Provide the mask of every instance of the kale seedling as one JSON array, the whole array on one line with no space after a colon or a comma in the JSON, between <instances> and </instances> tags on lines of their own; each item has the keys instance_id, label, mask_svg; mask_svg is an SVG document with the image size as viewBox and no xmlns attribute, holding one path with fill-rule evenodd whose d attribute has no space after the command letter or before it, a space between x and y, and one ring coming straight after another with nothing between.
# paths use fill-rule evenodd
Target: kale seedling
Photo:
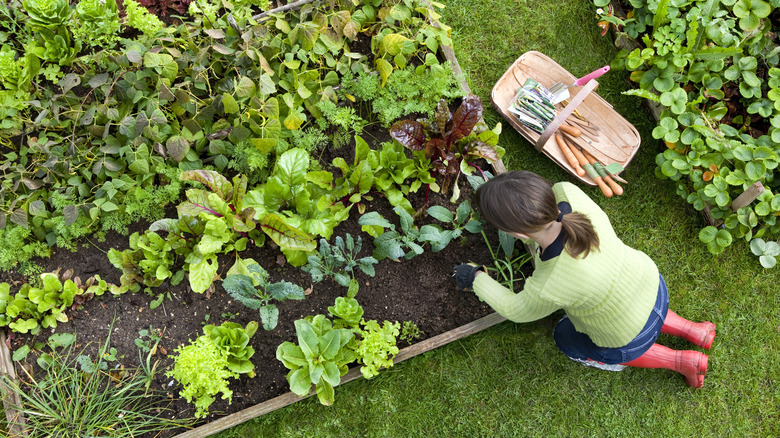
<instances>
[{"instance_id":1,"label":"kale seedling","mask_svg":"<svg viewBox=\"0 0 780 438\"><path fill-rule=\"evenodd\" d=\"M277 307L269 302L273 299L283 301L288 299L301 300L305 297L303 288L290 282L282 281L275 283L269 283L269 274L258 263L251 259L238 259L222 283L225 290L235 299L249 308L259 310L264 330L273 330L277 325L279 312Z\"/></svg>"},{"instance_id":2,"label":"kale seedling","mask_svg":"<svg viewBox=\"0 0 780 438\"><path fill-rule=\"evenodd\" d=\"M325 239L320 239L319 252L308 256L308 264L301 269L311 274L313 281L320 282L326 277L333 278L336 282L345 287L349 287L350 281L355 276L355 268L359 268L363 272L371 277L375 275L374 265L378 263L377 259L371 256L359 258L357 257L362 248L362 240L359 235L356 241L348 232L345 239L340 236L336 237L334 245L330 245Z\"/></svg>"}]
</instances>

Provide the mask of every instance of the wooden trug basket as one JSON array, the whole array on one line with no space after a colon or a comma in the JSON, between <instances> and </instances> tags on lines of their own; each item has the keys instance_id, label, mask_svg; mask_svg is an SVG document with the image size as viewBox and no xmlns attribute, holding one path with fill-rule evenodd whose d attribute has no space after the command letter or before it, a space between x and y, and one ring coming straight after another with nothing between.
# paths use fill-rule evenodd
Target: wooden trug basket
<instances>
[{"instance_id":1,"label":"wooden trug basket","mask_svg":"<svg viewBox=\"0 0 780 438\"><path fill-rule=\"evenodd\" d=\"M520 134L546 155L576 178L589 185L597 185L589 175L579 176L562 153L553 135L562 122L578 127L584 123L583 135L573 139L578 146L588 152L605 165L617 162L625 169L638 150L641 142L640 136L635 127L613 109L608 102L592 91L599 85L595 79L581 87L572 87L568 89L571 96L567 105L556 104L558 114L542 135L526 127L511 113L507 110L518 89L530 78L548 88L557 83L572 84L578 79L549 57L537 51L529 51L520 56L499 79L492 89L491 98L493 106ZM584 122L573 114L575 110L584 118Z\"/></svg>"}]
</instances>

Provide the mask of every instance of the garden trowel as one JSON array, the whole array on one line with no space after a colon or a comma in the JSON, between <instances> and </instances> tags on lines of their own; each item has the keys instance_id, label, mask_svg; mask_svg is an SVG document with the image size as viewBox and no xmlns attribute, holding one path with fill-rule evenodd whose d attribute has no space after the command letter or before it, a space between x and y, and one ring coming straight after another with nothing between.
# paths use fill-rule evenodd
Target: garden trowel
<instances>
[{"instance_id":1,"label":"garden trowel","mask_svg":"<svg viewBox=\"0 0 780 438\"><path fill-rule=\"evenodd\" d=\"M608 65L596 70L576 80L573 84L569 85L559 82L553 85L549 89L550 93L552 93L553 97L551 101L552 104L557 104L569 98L570 94L567 88L574 86L582 86L589 82L590 80L598 78L610 70L610 66Z\"/></svg>"}]
</instances>

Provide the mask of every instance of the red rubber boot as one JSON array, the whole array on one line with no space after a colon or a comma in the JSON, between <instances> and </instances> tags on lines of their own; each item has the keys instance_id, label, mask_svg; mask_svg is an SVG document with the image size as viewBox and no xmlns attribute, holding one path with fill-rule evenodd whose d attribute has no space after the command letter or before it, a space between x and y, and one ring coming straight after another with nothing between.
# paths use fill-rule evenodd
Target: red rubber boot
<instances>
[{"instance_id":1,"label":"red rubber boot","mask_svg":"<svg viewBox=\"0 0 780 438\"><path fill-rule=\"evenodd\" d=\"M701 388L707 371L708 361L708 355L692 350L679 351L657 344L653 344L650 349L637 359L621 364L627 366L643 368L666 368L681 373L685 378L686 383L693 388Z\"/></svg>"},{"instance_id":2,"label":"red rubber boot","mask_svg":"<svg viewBox=\"0 0 780 438\"><path fill-rule=\"evenodd\" d=\"M669 309L661 332L685 339L696 345L709 350L716 334L715 329L716 325L708 321L697 323L693 322L681 317Z\"/></svg>"}]
</instances>

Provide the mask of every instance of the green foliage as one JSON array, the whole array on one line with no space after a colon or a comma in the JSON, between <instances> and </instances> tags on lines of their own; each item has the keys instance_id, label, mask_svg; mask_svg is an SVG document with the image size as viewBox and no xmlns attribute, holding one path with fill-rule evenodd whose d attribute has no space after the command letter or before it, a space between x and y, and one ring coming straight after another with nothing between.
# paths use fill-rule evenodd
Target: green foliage
<instances>
[{"instance_id":1,"label":"green foliage","mask_svg":"<svg viewBox=\"0 0 780 438\"><path fill-rule=\"evenodd\" d=\"M112 47L118 39L118 35L120 27L117 4L115 0L80 0L76 7L76 13L78 20L78 25L71 27L75 39L80 42L82 46L99 47Z\"/></svg>"},{"instance_id":2,"label":"green foliage","mask_svg":"<svg viewBox=\"0 0 780 438\"><path fill-rule=\"evenodd\" d=\"M148 287L157 287L173 276L171 269L174 263L174 254L171 244L155 232L147 230L142 234L135 232L129 238L130 249L119 251L113 248L109 249L108 257L113 266L122 271L120 282L121 286L133 291L137 291L140 285Z\"/></svg>"},{"instance_id":3,"label":"green foliage","mask_svg":"<svg viewBox=\"0 0 780 438\"><path fill-rule=\"evenodd\" d=\"M74 279L60 279L58 273L42 273L40 286L34 286L24 283L17 293L13 294L8 283L0 283L0 327L9 327L13 332L38 334L42 328L56 328L58 322L68 322L67 310L79 306L96 295L100 296L107 290L114 292L115 286L108 284L98 276L91 277L83 284L78 277Z\"/></svg>"},{"instance_id":4,"label":"green foliage","mask_svg":"<svg viewBox=\"0 0 780 438\"><path fill-rule=\"evenodd\" d=\"M50 249L45 243L36 241L29 241L31 230L15 225L10 225L5 228L0 229L0 270L9 270L21 263L25 263L36 257L48 257L50 254Z\"/></svg>"},{"instance_id":5,"label":"green foliage","mask_svg":"<svg viewBox=\"0 0 780 438\"><path fill-rule=\"evenodd\" d=\"M420 228L420 235L419 240L425 242L430 243L432 251L437 252L443 250L452 240L460 238L463 234L464 230L473 234L482 232L482 226L481 222L473 217L473 212L469 202L467 200L460 203L455 214L446 208L441 206L432 206L427 211L428 215L448 225L450 229L446 229L434 224L425 225Z\"/></svg>"},{"instance_id":6,"label":"green foliage","mask_svg":"<svg viewBox=\"0 0 780 438\"><path fill-rule=\"evenodd\" d=\"M24 0L23 5L25 10L29 16L29 20L27 23L35 32L45 29L54 30L66 24L71 15L72 11L67 0Z\"/></svg>"},{"instance_id":7,"label":"green foliage","mask_svg":"<svg viewBox=\"0 0 780 438\"><path fill-rule=\"evenodd\" d=\"M417 339L425 335L425 333L419 329L416 323L412 321L404 321L401 326L401 331L398 337L409 344L411 344Z\"/></svg>"},{"instance_id":8,"label":"green foliage","mask_svg":"<svg viewBox=\"0 0 780 438\"><path fill-rule=\"evenodd\" d=\"M326 239L320 239L319 251L308 256L308 263L302 269L312 275L312 280L319 283L326 277L331 278L344 287L348 287L355 274L356 268L372 278L375 274L374 265L379 262L372 256L358 258L362 245L362 239L359 235L356 241L348 232L345 239L340 236L336 237L335 244L331 246Z\"/></svg>"},{"instance_id":9,"label":"green foliage","mask_svg":"<svg viewBox=\"0 0 780 438\"><path fill-rule=\"evenodd\" d=\"M152 37L164 27L164 23L134 0L124 0L123 4L127 18L127 25L139 30L148 37Z\"/></svg>"},{"instance_id":10,"label":"green foliage","mask_svg":"<svg viewBox=\"0 0 780 438\"><path fill-rule=\"evenodd\" d=\"M625 28L628 36L642 41L641 47L618 55L613 65L631 70L631 79L639 84L640 89L629 93L659 102L665 107L652 134L654 138L664 140L669 148L657 156L656 176L677 181L678 193L698 210L710 209L711 216L725 227L716 232L708 227L701 230L699 237L713 254L720 254L736 239L749 240L764 236L778 236L780 228L776 221L780 200L774 200L776 190L775 173L778 163L777 141L780 137L773 120L780 120L780 107L777 103L780 71L772 71L780 58L780 47L771 33L771 20L766 19L776 6L761 0L760 1L707 2L703 4L673 4L669 2L632 2L634 24ZM732 201L757 181L767 189L755 203L734 212L731 207ZM728 98L736 92L739 98Z\"/></svg>"},{"instance_id":11,"label":"green foliage","mask_svg":"<svg viewBox=\"0 0 780 438\"><path fill-rule=\"evenodd\" d=\"M254 353L254 348L248 345L249 341L256 331L258 326L257 322L251 320L245 328L239 324L231 322L224 322L220 326L210 325L206 325L203 329L204 333L221 351L223 355L227 357L227 366L233 372L239 374L246 374L251 378L255 376L254 369L254 365L250 360Z\"/></svg>"},{"instance_id":12,"label":"green foliage","mask_svg":"<svg viewBox=\"0 0 780 438\"><path fill-rule=\"evenodd\" d=\"M448 64L439 64L434 58L427 58L430 64L414 68L410 66L392 71L383 87L380 83L380 79L373 75L366 73L359 73L356 81L345 75L342 85L346 93L353 94L357 98L366 102L370 102L373 113L377 115L379 121L383 126L388 127L395 121L404 116L411 114L423 114L431 118L441 97L451 100L465 95Z\"/></svg>"},{"instance_id":13,"label":"green foliage","mask_svg":"<svg viewBox=\"0 0 780 438\"><path fill-rule=\"evenodd\" d=\"M250 240L254 241L260 239L255 218L255 210L245 205L247 178L243 176L235 176L232 183L218 172L207 170L194 170L180 173L180 181L195 181L205 185L208 190L192 188L186 191L187 200L178 205L179 219L162 219L152 224L149 230L155 232L160 230L168 232L167 242L176 253L185 256L184 270L189 273L188 277L191 288L197 293L202 293L211 287L218 268L217 254L245 250Z\"/></svg>"},{"instance_id":14,"label":"green foliage","mask_svg":"<svg viewBox=\"0 0 780 438\"><path fill-rule=\"evenodd\" d=\"M167 420L170 410L163 391L149 390L145 383L156 376L146 374L143 369L123 368L122 372L106 372L114 348L109 346L110 336L99 349L95 360L84 354L73 354L74 337L70 342L63 340L48 340L53 353L43 353L37 362L44 370L41 375L27 374L27 379L10 379L5 375L0 376L5 385L20 396L20 405L11 407L17 411L27 413L24 424L13 422L14 425L23 427L30 436L51 436L72 437L101 436L110 430L112 436L139 436L187 426L192 422L187 419ZM67 349L61 353L54 351L54 347L68 345Z\"/></svg>"},{"instance_id":15,"label":"green foliage","mask_svg":"<svg viewBox=\"0 0 780 438\"><path fill-rule=\"evenodd\" d=\"M358 329L364 312L364 311L357 301L354 297L337 297L333 306L328 306L328 312L335 317L334 324L337 328L343 328Z\"/></svg>"},{"instance_id":16,"label":"green foliage","mask_svg":"<svg viewBox=\"0 0 780 438\"><path fill-rule=\"evenodd\" d=\"M279 310L274 304L270 304L272 299L282 302L288 299L299 300L304 299L304 291L302 287L286 281L282 281L274 283L269 282L269 274L256 262L252 259L243 259L239 258L230 270L222 284L223 288L237 301L251 309L258 310L265 330L273 330L278 322Z\"/></svg>"},{"instance_id":17,"label":"green foliage","mask_svg":"<svg viewBox=\"0 0 780 438\"><path fill-rule=\"evenodd\" d=\"M201 418L207 415L209 406L214 402L217 394L221 394L222 399L226 399L232 403L232 392L228 387L228 378L238 378L239 374L229 368L228 355L224 352L206 335L202 335L185 347L180 346L175 350L174 361L174 368L166 373L166 377L172 377L181 384L184 388L178 393L190 403L194 402L196 409L195 418Z\"/></svg>"},{"instance_id":18,"label":"green foliage","mask_svg":"<svg viewBox=\"0 0 780 438\"><path fill-rule=\"evenodd\" d=\"M414 221L411 214L396 206L394 210L400 219L401 232L396 231L396 226L376 212L369 212L361 216L358 223L362 226L363 230L374 236L374 248L373 257L380 261L386 258L397 260L403 257L408 260L424 252L424 248L416 242L420 239L420 229L414 225Z\"/></svg>"},{"instance_id":19,"label":"green foliage","mask_svg":"<svg viewBox=\"0 0 780 438\"><path fill-rule=\"evenodd\" d=\"M363 321L363 326L358 333L360 337L356 351L360 363L362 363L361 370L362 375L368 379L376 376L379 372L380 368L388 368L393 366L393 359L399 350L396 344L396 339L399 335L400 325L398 322L392 323L386 321L381 325L375 320Z\"/></svg>"},{"instance_id":20,"label":"green foliage","mask_svg":"<svg viewBox=\"0 0 780 438\"><path fill-rule=\"evenodd\" d=\"M291 371L286 375L291 391L300 396L306 396L314 384L320 403L329 406L333 404L334 398L334 386L338 385L341 377L348 372L348 364L355 361L356 357L353 349L348 347L349 342L354 343L354 334L351 330L342 328L334 328L331 322L323 315L317 315L311 318L295 320L298 344L286 341L278 346L275 356Z\"/></svg>"},{"instance_id":21,"label":"green foliage","mask_svg":"<svg viewBox=\"0 0 780 438\"><path fill-rule=\"evenodd\" d=\"M760 264L766 269L774 267L777 263L776 258L780 253L780 245L776 242L772 241L766 242L760 238L754 238L750 244L751 252L755 255L759 257Z\"/></svg>"}]
</instances>

